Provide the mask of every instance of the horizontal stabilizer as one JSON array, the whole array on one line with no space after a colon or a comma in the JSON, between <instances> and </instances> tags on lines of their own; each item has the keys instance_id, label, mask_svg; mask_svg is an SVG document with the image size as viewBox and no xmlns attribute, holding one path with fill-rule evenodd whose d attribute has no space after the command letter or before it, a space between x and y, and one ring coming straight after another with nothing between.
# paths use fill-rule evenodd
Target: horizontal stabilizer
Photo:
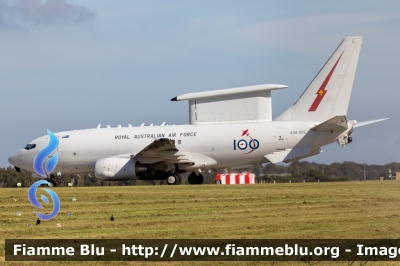
<instances>
[{"instance_id":1,"label":"horizontal stabilizer","mask_svg":"<svg viewBox=\"0 0 400 266\"><path fill-rule=\"evenodd\" d=\"M302 157L311 153L311 144L307 144L307 145L296 147L292 149L284 150L286 151L275 152L271 154L265 155L264 157L273 163L285 162L293 160Z\"/></svg>"},{"instance_id":2,"label":"horizontal stabilizer","mask_svg":"<svg viewBox=\"0 0 400 266\"><path fill-rule=\"evenodd\" d=\"M331 132L339 130L345 130L348 128L347 121L345 116L336 116L332 118L310 129L316 132Z\"/></svg>"},{"instance_id":3,"label":"horizontal stabilizer","mask_svg":"<svg viewBox=\"0 0 400 266\"><path fill-rule=\"evenodd\" d=\"M390 118L384 118L382 119L372 120L360 122L357 122L354 126L354 128L364 126L370 124L380 122L388 119Z\"/></svg>"},{"instance_id":4,"label":"horizontal stabilizer","mask_svg":"<svg viewBox=\"0 0 400 266\"><path fill-rule=\"evenodd\" d=\"M311 152L307 154L297 157L290 159L285 159L284 163L288 163L300 160L306 158L319 154L323 151L322 150L321 148L316 148L312 150L311 151Z\"/></svg>"},{"instance_id":5,"label":"horizontal stabilizer","mask_svg":"<svg viewBox=\"0 0 400 266\"><path fill-rule=\"evenodd\" d=\"M285 158L291 150L286 150L284 151L276 152L263 156L267 159L272 163L276 164L277 163L284 161Z\"/></svg>"}]
</instances>

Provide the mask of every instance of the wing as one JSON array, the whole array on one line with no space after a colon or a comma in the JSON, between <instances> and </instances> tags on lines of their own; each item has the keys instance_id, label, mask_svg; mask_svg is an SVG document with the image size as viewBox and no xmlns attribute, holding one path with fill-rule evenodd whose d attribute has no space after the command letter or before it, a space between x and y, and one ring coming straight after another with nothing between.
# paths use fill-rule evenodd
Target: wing
<instances>
[{"instance_id":1,"label":"wing","mask_svg":"<svg viewBox=\"0 0 400 266\"><path fill-rule=\"evenodd\" d=\"M194 163L185 153L181 152L177 149L175 145L175 141L170 139L164 138L155 140L139 152L131 157L137 160L142 163L149 164L156 163L161 161L169 163Z\"/></svg>"}]
</instances>

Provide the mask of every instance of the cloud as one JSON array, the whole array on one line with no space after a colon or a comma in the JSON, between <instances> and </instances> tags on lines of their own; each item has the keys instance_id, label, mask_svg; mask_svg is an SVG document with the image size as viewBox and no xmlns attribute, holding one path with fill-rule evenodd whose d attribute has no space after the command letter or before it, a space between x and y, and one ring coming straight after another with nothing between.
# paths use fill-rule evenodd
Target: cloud
<instances>
[{"instance_id":1,"label":"cloud","mask_svg":"<svg viewBox=\"0 0 400 266\"><path fill-rule=\"evenodd\" d=\"M64 0L0 0L0 29L9 29L22 28L39 25L58 25L79 24L86 23L93 20L97 15L95 11L83 6L68 3Z\"/></svg>"}]
</instances>

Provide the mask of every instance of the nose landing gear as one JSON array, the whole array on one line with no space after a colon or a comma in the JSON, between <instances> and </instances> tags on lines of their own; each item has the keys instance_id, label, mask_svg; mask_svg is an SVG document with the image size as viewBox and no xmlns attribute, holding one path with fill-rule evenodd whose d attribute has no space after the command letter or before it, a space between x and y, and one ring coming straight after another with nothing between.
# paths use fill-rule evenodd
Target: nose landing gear
<instances>
[{"instance_id":1,"label":"nose landing gear","mask_svg":"<svg viewBox=\"0 0 400 266\"><path fill-rule=\"evenodd\" d=\"M56 177L54 175L50 175L49 177L50 178L46 180L51 183L53 187L56 187L61 183L60 180L56 180Z\"/></svg>"}]
</instances>

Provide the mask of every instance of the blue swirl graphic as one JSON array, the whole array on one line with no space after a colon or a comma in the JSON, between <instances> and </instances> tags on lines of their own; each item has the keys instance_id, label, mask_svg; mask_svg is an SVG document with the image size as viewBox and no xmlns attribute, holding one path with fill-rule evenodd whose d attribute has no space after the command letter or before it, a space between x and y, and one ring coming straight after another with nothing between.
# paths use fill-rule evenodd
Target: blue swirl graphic
<instances>
[{"instance_id":1,"label":"blue swirl graphic","mask_svg":"<svg viewBox=\"0 0 400 266\"><path fill-rule=\"evenodd\" d=\"M60 209L60 201L57 194L53 191L49 189L43 188L42 189L44 190L49 194L52 200L54 205L53 207L53 211L49 214L42 214L36 211L34 212L40 219L45 221L49 220L53 218L59 213ZM31 203L34 207L42 209L44 208L38 201L36 197L36 192L39 186L43 184L50 184L48 181L44 180L40 180L32 184L28 191L28 198ZM41 198L46 204L49 202L46 196L42 195Z\"/></svg>"},{"instance_id":2,"label":"blue swirl graphic","mask_svg":"<svg viewBox=\"0 0 400 266\"><path fill-rule=\"evenodd\" d=\"M58 161L58 152L55 153L52 157L47 160L45 168L46 168L46 173L44 172L43 165L45 162L46 158L50 156L57 148L59 141L58 139L51 131L47 130L49 137L49 144L37 154L34 160L33 167L36 173L41 176L45 177L53 171Z\"/></svg>"},{"instance_id":3,"label":"blue swirl graphic","mask_svg":"<svg viewBox=\"0 0 400 266\"><path fill-rule=\"evenodd\" d=\"M56 152L53 157L49 158L46 163L45 167L46 173L50 174L53 171L57 164L58 160L58 152Z\"/></svg>"},{"instance_id":4,"label":"blue swirl graphic","mask_svg":"<svg viewBox=\"0 0 400 266\"><path fill-rule=\"evenodd\" d=\"M41 199L47 204L49 203L48 199L45 195L41 195Z\"/></svg>"}]
</instances>

